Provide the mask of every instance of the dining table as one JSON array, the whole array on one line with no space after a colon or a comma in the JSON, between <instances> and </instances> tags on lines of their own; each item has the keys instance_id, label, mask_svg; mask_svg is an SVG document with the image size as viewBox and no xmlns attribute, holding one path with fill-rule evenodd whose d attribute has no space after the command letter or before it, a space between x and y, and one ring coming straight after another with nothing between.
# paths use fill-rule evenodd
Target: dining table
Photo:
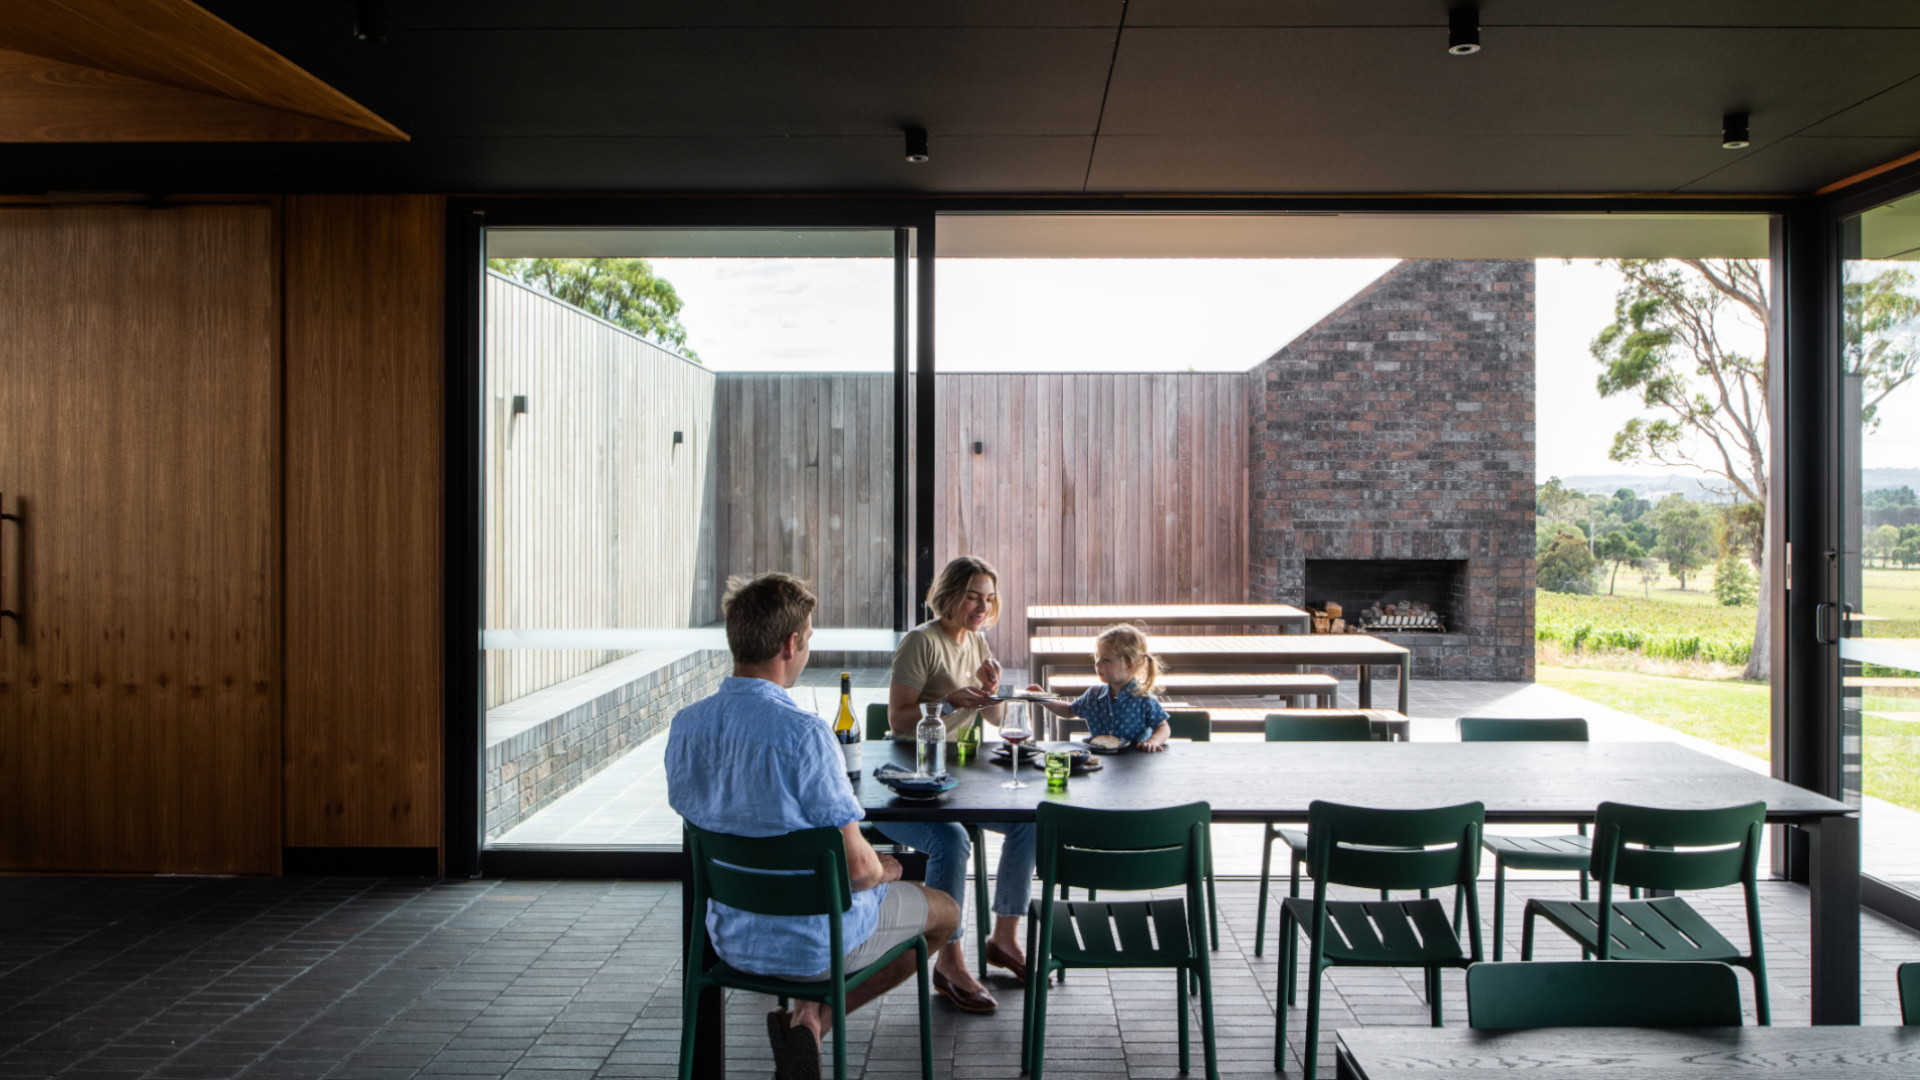
<instances>
[{"instance_id":1,"label":"dining table","mask_svg":"<svg viewBox=\"0 0 1920 1080\"><path fill-rule=\"evenodd\" d=\"M1338 1080L1505 1080L1547 1072L1572 1080L1813 1080L1906 1080L1920 1076L1920 1026L1774 1026L1678 1029L1638 1028L1539 1028L1507 1031L1405 1027L1343 1028L1337 1034L1335 1060Z\"/></svg>"},{"instance_id":2,"label":"dining table","mask_svg":"<svg viewBox=\"0 0 1920 1080\"><path fill-rule=\"evenodd\" d=\"M1164 752L1101 754L1099 771L1072 776L1063 791L1049 791L1040 768L1022 766L1026 787L1007 789L1008 766L996 762L991 741L966 765L949 765L957 785L935 799L901 798L870 774L883 763L913 767L910 740L869 742L866 771L854 789L868 821L1032 822L1039 805L1050 802L1101 809L1136 810L1206 801L1218 823L1304 822L1315 800L1382 808L1420 808L1480 801L1489 825L1590 822L1603 800L1672 808L1698 808L1764 802L1766 821L1802 830L1809 839L1810 1020L1817 1024L1857 1024L1859 1016L1860 880L1860 822L1857 808L1677 744L1664 742L1170 742ZM724 1038L718 990L703 1003L696 1052L701 1077L724 1076Z\"/></svg>"}]
</instances>

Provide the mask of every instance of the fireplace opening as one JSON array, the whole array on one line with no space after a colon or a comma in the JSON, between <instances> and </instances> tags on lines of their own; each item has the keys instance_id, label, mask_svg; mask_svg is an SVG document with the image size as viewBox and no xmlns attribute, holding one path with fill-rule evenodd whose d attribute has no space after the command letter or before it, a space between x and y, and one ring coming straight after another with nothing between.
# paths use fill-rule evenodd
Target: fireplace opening
<instances>
[{"instance_id":1,"label":"fireplace opening","mask_svg":"<svg viewBox=\"0 0 1920 1080\"><path fill-rule=\"evenodd\" d=\"M1465 560L1372 559L1308 559L1304 561L1303 598L1308 609L1320 610L1336 603L1348 627L1363 631L1399 632L1403 631L1466 632L1468 564Z\"/></svg>"}]
</instances>

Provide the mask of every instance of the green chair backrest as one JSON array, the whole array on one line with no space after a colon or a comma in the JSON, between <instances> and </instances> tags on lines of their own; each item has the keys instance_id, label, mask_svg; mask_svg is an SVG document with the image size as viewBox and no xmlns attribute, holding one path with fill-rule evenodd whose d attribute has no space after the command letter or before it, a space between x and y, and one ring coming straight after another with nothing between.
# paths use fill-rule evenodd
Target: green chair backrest
<instances>
[{"instance_id":1,"label":"green chair backrest","mask_svg":"<svg viewBox=\"0 0 1920 1080\"><path fill-rule=\"evenodd\" d=\"M1467 969L1466 984L1470 1027L1478 1029L1511 1029L1545 1027L1694 1027L1739 1026L1742 1022L1739 984L1733 969L1723 963L1648 961L1530 961L1518 963L1477 963Z\"/></svg>"},{"instance_id":2,"label":"green chair backrest","mask_svg":"<svg viewBox=\"0 0 1920 1080\"><path fill-rule=\"evenodd\" d=\"M1920 961L1900 964L1897 970L1897 979L1902 1019L1902 1023L1908 1025L1920 1025Z\"/></svg>"},{"instance_id":3,"label":"green chair backrest","mask_svg":"<svg viewBox=\"0 0 1920 1080\"><path fill-rule=\"evenodd\" d=\"M764 915L795 916L841 914L851 906L851 893L842 832L829 826L774 836L753 838L708 831L686 823L685 839L695 900L710 899L737 909Z\"/></svg>"},{"instance_id":4,"label":"green chair backrest","mask_svg":"<svg viewBox=\"0 0 1920 1080\"><path fill-rule=\"evenodd\" d=\"M1206 862L1207 827L1210 821L1210 804L1199 802L1179 806L1146 810L1101 810L1042 802L1036 809L1038 870L1050 897L1055 884L1103 890L1138 891L1193 883L1201 880Z\"/></svg>"},{"instance_id":5,"label":"green chair backrest","mask_svg":"<svg viewBox=\"0 0 1920 1080\"><path fill-rule=\"evenodd\" d=\"M1461 742L1495 741L1589 741L1588 722L1582 718L1538 718L1462 717L1457 721Z\"/></svg>"},{"instance_id":6,"label":"green chair backrest","mask_svg":"<svg viewBox=\"0 0 1920 1080\"><path fill-rule=\"evenodd\" d=\"M1604 802L1597 807L1590 871L1603 888L1603 900L1610 885L1672 890L1695 890L1756 881L1764 802L1712 809L1663 809Z\"/></svg>"},{"instance_id":7,"label":"green chair backrest","mask_svg":"<svg viewBox=\"0 0 1920 1080\"><path fill-rule=\"evenodd\" d=\"M880 740L889 738L891 734L888 703L877 702L868 704L866 712L866 729L865 738L869 740Z\"/></svg>"},{"instance_id":8,"label":"green chair backrest","mask_svg":"<svg viewBox=\"0 0 1920 1080\"><path fill-rule=\"evenodd\" d=\"M1478 874L1484 807L1480 801L1428 809L1402 810L1361 807L1316 800L1309 805L1307 864L1316 884L1316 899L1322 882L1375 889L1403 890L1474 884Z\"/></svg>"},{"instance_id":9,"label":"green chair backrest","mask_svg":"<svg viewBox=\"0 0 1920 1080\"><path fill-rule=\"evenodd\" d=\"M1322 716L1304 716L1281 714L1268 714L1265 719L1265 738L1267 742L1284 741L1370 741L1373 737L1370 719L1363 713L1329 713Z\"/></svg>"},{"instance_id":10,"label":"green chair backrest","mask_svg":"<svg viewBox=\"0 0 1920 1080\"><path fill-rule=\"evenodd\" d=\"M1181 710L1168 710L1168 721L1171 737L1186 739L1193 741L1210 741L1211 731L1211 717L1207 710Z\"/></svg>"}]
</instances>

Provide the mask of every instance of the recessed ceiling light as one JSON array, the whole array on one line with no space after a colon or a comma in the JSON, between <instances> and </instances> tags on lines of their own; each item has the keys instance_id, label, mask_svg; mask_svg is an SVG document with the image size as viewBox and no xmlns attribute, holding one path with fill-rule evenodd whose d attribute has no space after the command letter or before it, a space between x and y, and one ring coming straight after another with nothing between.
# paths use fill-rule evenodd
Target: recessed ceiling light
<instances>
[{"instance_id":1,"label":"recessed ceiling light","mask_svg":"<svg viewBox=\"0 0 1920 1080\"><path fill-rule=\"evenodd\" d=\"M1732 112L1723 115L1722 149L1735 150L1750 147L1749 126L1749 117L1747 112Z\"/></svg>"},{"instance_id":2,"label":"recessed ceiling light","mask_svg":"<svg viewBox=\"0 0 1920 1080\"><path fill-rule=\"evenodd\" d=\"M1478 53L1481 49L1477 7L1470 5L1449 9L1449 41L1448 52L1455 56L1466 56Z\"/></svg>"}]
</instances>

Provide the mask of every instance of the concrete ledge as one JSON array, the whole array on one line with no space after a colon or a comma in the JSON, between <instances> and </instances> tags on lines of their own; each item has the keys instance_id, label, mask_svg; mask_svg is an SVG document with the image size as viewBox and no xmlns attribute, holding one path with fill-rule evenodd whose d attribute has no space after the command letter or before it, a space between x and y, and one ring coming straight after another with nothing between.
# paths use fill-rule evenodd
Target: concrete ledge
<instances>
[{"instance_id":1,"label":"concrete ledge","mask_svg":"<svg viewBox=\"0 0 1920 1080\"><path fill-rule=\"evenodd\" d=\"M542 809L651 736L665 729L676 711L713 692L732 667L725 650L681 649L641 651L488 712L484 776L486 836L493 839Z\"/></svg>"}]
</instances>

